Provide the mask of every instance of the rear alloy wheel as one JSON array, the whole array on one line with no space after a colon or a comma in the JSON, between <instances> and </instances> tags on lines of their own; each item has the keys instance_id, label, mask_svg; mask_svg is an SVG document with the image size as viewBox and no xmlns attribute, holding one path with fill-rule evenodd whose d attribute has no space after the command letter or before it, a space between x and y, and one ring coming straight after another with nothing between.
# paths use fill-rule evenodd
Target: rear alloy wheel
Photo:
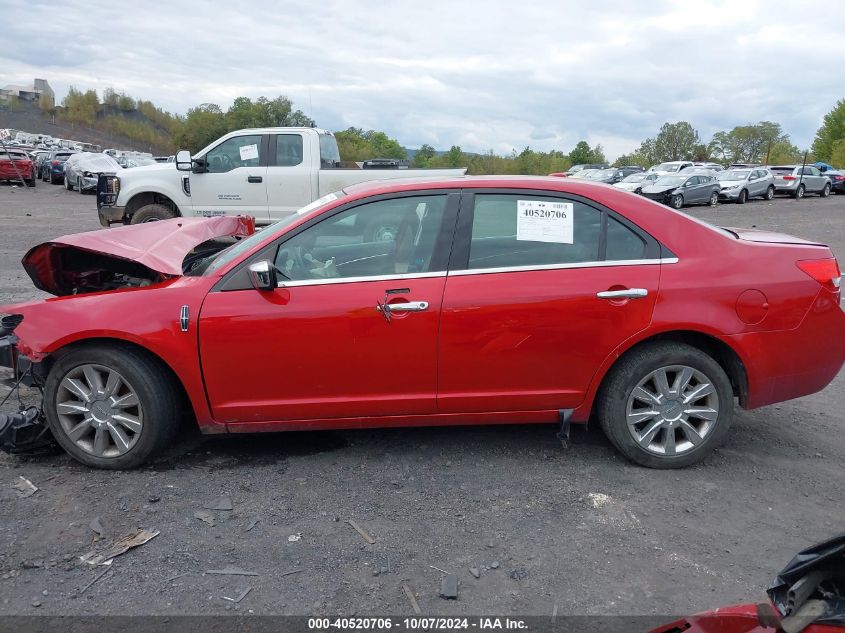
<instances>
[{"instance_id":1,"label":"rear alloy wheel","mask_svg":"<svg viewBox=\"0 0 845 633\"><path fill-rule=\"evenodd\" d=\"M773 186L769 186L767 189L765 196L765 199L770 201L774 199L775 193L775 189Z\"/></svg>"},{"instance_id":2,"label":"rear alloy wheel","mask_svg":"<svg viewBox=\"0 0 845 633\"><path fill-rule=\"evenodd\" d=\"M598 417L605 433L617 449L634 462L651 468L675 468L688 466L701 460L722 442L730 426L734 404L732 388L727 375L715 360L697 348L681 343L660 343L646 346L627 355L612 369L602 387L597 404Z\"/></svg>"},{"instance_id":3,"label":"rear alloy wheel","mask_svg":"<svg viewBox=\"0 0 845 633\"><path fill-rule=\"evenodd\" d=\"M130 224L137 224L163 220L174 218L176 215L174 211L165 205L156 203L146 205L137 210L131 217Z\"/></svg>"},{"instance_id":4,"label":"rear alloy wheel","mask_svg":"<svg viewBox=\"0 0 845 633\"><path fill-rule=\"evenodd\" d=\"M51 369L45 384L44 408L49 427L58 443L75 459L89 466L111 469L131 468L140 464L167 444L173 437L178 427L179 417L178 397L171 380L157 363L146 354L129 349L99 346L77 348L60 356Z\"/></svg>"},{"instance_id":5,"label":"rear alloy wheel","mask_svg":"<svg viewBox=\"0 0 845 633\"><path fill-rule=\"evenodd\" d=\"M718 203L718 193L714 191L713 193L712 191L709 201L709 206L714 207L716 207Z\"/></svg>"},{"instance_id":6,"label":"rear alloy wheel","mask_svg":"<svg viewBox=\"0 0 845 633\"><path fill-rule=\"evenodd\" d=\"M805 188L803 184L801 184L797 189L793 197L797 199L801 199L804 197L805 193Z\"/></svg>"},{"instance_id":7,"label":"rear alloy wheel","mask_svg":"<svg viewBox=\"0 0 845 633\"><path fill-rule=\"evenodd\" d=\"M682 209L684 201L682 195L677 194L672 196L670 200L670 206L677 210Z\"/></svg>"},{"instance_id":8,"label":"rear alloy wheel","mask_svg":"<svg viewBox=\"0 0 845 633\"><path fill-rule=\"evenodd\" d=\"M748 198L748 194L747 190L743 189L740 193L737 199L737 203L740 204L744 204L747 202Z\"/></svg>"},{"instance_id":9,"label":"rear alloy wheel","mask_svg":"<svg viewBox=\"0 0 845 633\"><path fill-rule=\"evenodd\" d=\"M820 194L819 193L820 197L828 197L830 193L831 188L830 184L826 184Z\"/></svg>"}]
</instances>

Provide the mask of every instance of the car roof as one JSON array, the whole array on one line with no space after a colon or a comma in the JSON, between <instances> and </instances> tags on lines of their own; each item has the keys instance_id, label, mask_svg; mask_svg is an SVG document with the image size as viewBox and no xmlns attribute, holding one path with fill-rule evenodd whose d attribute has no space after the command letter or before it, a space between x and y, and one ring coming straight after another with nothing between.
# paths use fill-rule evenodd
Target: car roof
<instances>
[{"instance_id":1,"label":"car roof","mask_svg":"<svg viewBox=\"0 0 845 633\"><path fill-rule=\"evenodd\" d=\"M385 193L392 193L422 189L428 190L470 188L487 189L505 188L518 189L539 189L565 192L573 194L595 192L597 188L608 189L606 184L577 179L574 180L547 176L507 176L488 176L428 177L369 181L348 186L343 191L347 194L355 197Z\"/></svg>"}]
</instances>

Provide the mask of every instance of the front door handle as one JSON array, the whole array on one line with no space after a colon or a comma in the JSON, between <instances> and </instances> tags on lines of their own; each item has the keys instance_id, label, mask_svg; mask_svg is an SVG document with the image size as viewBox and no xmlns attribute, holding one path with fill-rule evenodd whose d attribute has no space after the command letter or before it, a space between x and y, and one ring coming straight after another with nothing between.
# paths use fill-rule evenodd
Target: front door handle
<instances>
[{"instance_id":1,"label":"front door handle","mask_svg":"<svg viewBox=\"0 0 845 633\"><path fill-rule=\"evenodd\" d=\"M596 297L604 299L630 299L643 298L648 295L648 290L643 288L632 288L630 289L612 290L597 292Z\"/></svg>"},{"instance_id":2,"label":"front door handle","mask_svg":"<svg viewBox=\"0 0 845 633\"><path fill-rule=\"evenodd\" d=\"M250 183L262 183L264 179L260 176L248 176L247 181Z\"/></svg>"},{"instance_id":3,"label":"front door handle","mask_svg":"<svg viewBox=\"0 0 845 633\"><path fill-rule=\"evenodd\" d=\"M429 306L428 301L412 301L410 302L404 302L400 303L386 304L391 312L417 312L426 310Z\"/></svg>"}]
</instances>

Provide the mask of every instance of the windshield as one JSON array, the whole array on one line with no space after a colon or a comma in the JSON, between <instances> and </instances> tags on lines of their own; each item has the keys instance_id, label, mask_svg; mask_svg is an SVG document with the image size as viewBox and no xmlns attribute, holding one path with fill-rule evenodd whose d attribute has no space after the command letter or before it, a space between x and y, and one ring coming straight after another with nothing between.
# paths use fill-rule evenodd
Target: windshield
<instances>
[{"instance_id":1,"label":"windshield","mask_svg":"<svg viewBox=\"0 0 845 633\"><path fill-rule=\"evenodd\" d=\"M677 172L681 167L681 163L662 163L653 169L656 171Z\"/></svg>"},{"instance_id":2,"label":"windshield","mask_svg":"<svg viewBox=\"0 0 845 633\"><path fill-rule=\"evenodd\" d=\"M728 181L743 180L747 179L750 173L750 170L729 170L723 172L718 175L718 180L723 181Z\"/></svg>"},{"instance_id":3,"label":"windshield","mask_svg":"<svg viewBox=\"0 0 845 633\"><path fill-rule=\"evenodd\" d=\"M268 238L268 236L280 233L284 229L299 220L305 214L312 210L330 203L345 195L341 190L322 197L296 212L239 241L223 250L216 253L205 262L194 266L191 271L190 275L201 275L210 273L224 266L252 248L252 247Z\"/></svg>"},{"instance_id":4,"label":"windshield","mask_svg":"<svg viewBox=\"0 0 845 633\"><path fill-rule=\"evenodd\" d=\"M657 186L679 186L683 184L686 180L686 176L664 176L657 179L654 183Z\"/></svg>"},{"instance_id":5,"label":"windshield","mask_svg":"<svg viewBox=\"0 0 845 633\"><path fill-rule=\"evenodd\" d=\"M588 175L588 179L594 179L596 180L613 177L617 170L611 169L604 169L602 170L592 170L590 174Z\"/></svg>"},{"instance_id":6,"label":"windshield","mask_svg":"<svg viewBox=\"0 0 845 633\"><path fill-rule=\"evenodd\" d=\"M635 183L642 182L647 176L643 173L634 173L624 178L622 182L626 182Z\"/></svg>"}]
</instances>

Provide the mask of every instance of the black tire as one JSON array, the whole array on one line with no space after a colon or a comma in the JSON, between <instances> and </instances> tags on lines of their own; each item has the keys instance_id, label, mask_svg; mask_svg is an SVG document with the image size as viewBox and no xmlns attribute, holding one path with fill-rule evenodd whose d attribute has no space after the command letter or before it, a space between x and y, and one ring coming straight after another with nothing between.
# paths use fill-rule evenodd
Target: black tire
<instances>
[{"instance_id":1,"label":"black tire","mask_svg":"<svg viewBox=\"0 0 845 633\"><path fill-rule=\"evenodd\" d=\"M805 194L805 188L803 184L800 184L793 196L796 199L803 199Z\"/></svg>"},{"instance_id":2,"label":"black tire","mask_svg":"<svg viewBox=\"0 0 845 633\"><path fill-rule=\"evenodd\" d=\"M153 203L143 206L132 215L130 223L135 224L170 219L176 217L176 213L168 207L162 204Z\"/></svg>"},{"instance_id":3,"label":"black tire","mask_svg":"<svg viewBox=\"0 0 845 633\"><path fill-rule=\"evenodd\" d=\"M713 193L712 191L709 201L709 206L714 207L718 206L718 193L714 191Z\"/></svg>"},{"instance_id":4,"label":"black tire","mask_svg":"<svg viewBox=\"0 0 845 633\"><path fill-rule=\"evenodd\" d=\"M769 201L773 200L775 195L775 189L773 186L769 186L767 189L765 196L765 199Z\"/></svg>"},{"instance_id":5,"label":"black tire","mask_svg":"<svg viewBox=\"0 0 845 633\"><path fill-rule=\"evenodd\" d=\"M682 195L676 194L671 197L670 202L670 206L676 210L680 210L684 204L684 200Z\"/></svg>"},{"instance_id":6,"label":"black tire","mask_svg":"<svg viewBox=\"0 0 845 633\"><path fill-rule=\"evenodd\" d=\"M25 181L26 186L34 188L36 185L36 181L34 177L32 179L26 180Z\"/></svg>"},{"instance_id":7,"label":"black tire","mask_svg":"<svg viewBox=\"0 0 845 633\"><path fill-rule=\"evenodd\" d=\"M69 191L73 191L74 187L74 186L68 179L66 175L64 177L64 187Z\"/></svg>"},{"instance_id":8,"label":"black tire","mask_svg":"<svg viewBox=\"0 0 845 633\"><path fill-rule=\"evenodd\" d=\"M596 410L600 425L610 441L625 457L638 464L651 468L665 469L686 467L700 461L722 443L731 425L734 403L734 398L730 380L719 364L711 357L695 347L681 343L660 342L646 345L632 351L617 362L605 378L597 397ZM675 365L684 365L702 373L714 387L718 402L718 414L713 426L699 445L674 456L661 455L647 450L639 445L628 428L627 419L628 400L640 381L657 369Z\"/></svg>"},{"instance_id":9,"label":"black tire","mask_svg":"<svg viewBox=\"0 0 845 633\"><path fill-rule=\"evenodd\" d=\"M45 383L44 394L44 409L49 428L57 441L71 457L88 466L106 469L128 469L140 465L171 443L180 426L179 394L159 362L146 353L129 348L101 345L92 345L73 349L60 356L51 368ZM122 455L111 457L101 457L88 452L76 444L67 434L60 421L56 404L61 382L69 372L85 364L94 364L116 371L132 385L143 410L143 426L134 445Z\"/></svg>"},{"instance_id":10,"label":"black tire","mask_svg":"<svg viewBox=\"0 0 845 633\"><path fill-rule=\"evenodd\" d=\"M77 186L78 192L82 195L84 195L84 191L82 186L82 182L81 178L78 178L77 181Z\"/></svg>"},{"instance_id":11,"label":"black tire","mask_svg":"<svg viewBox=\"0 0 845 633\"><path fill-rule=\"evenodd\" d=\"M747 202L748 198L748 194L747 190L743 189L740 193L737 199L737 204L744 204Z\"/></svg>"},{"instance_id":12,"label":"black tire","mask_svg":"<svg viewBox=\"0 0 845 633\"><path fill-rule=\"evenodd\" d=\"M830 184L826 184L823 189L821 193L819 195L824 198L829 196L831 188Z\"/></svg>"}]
</instances>

